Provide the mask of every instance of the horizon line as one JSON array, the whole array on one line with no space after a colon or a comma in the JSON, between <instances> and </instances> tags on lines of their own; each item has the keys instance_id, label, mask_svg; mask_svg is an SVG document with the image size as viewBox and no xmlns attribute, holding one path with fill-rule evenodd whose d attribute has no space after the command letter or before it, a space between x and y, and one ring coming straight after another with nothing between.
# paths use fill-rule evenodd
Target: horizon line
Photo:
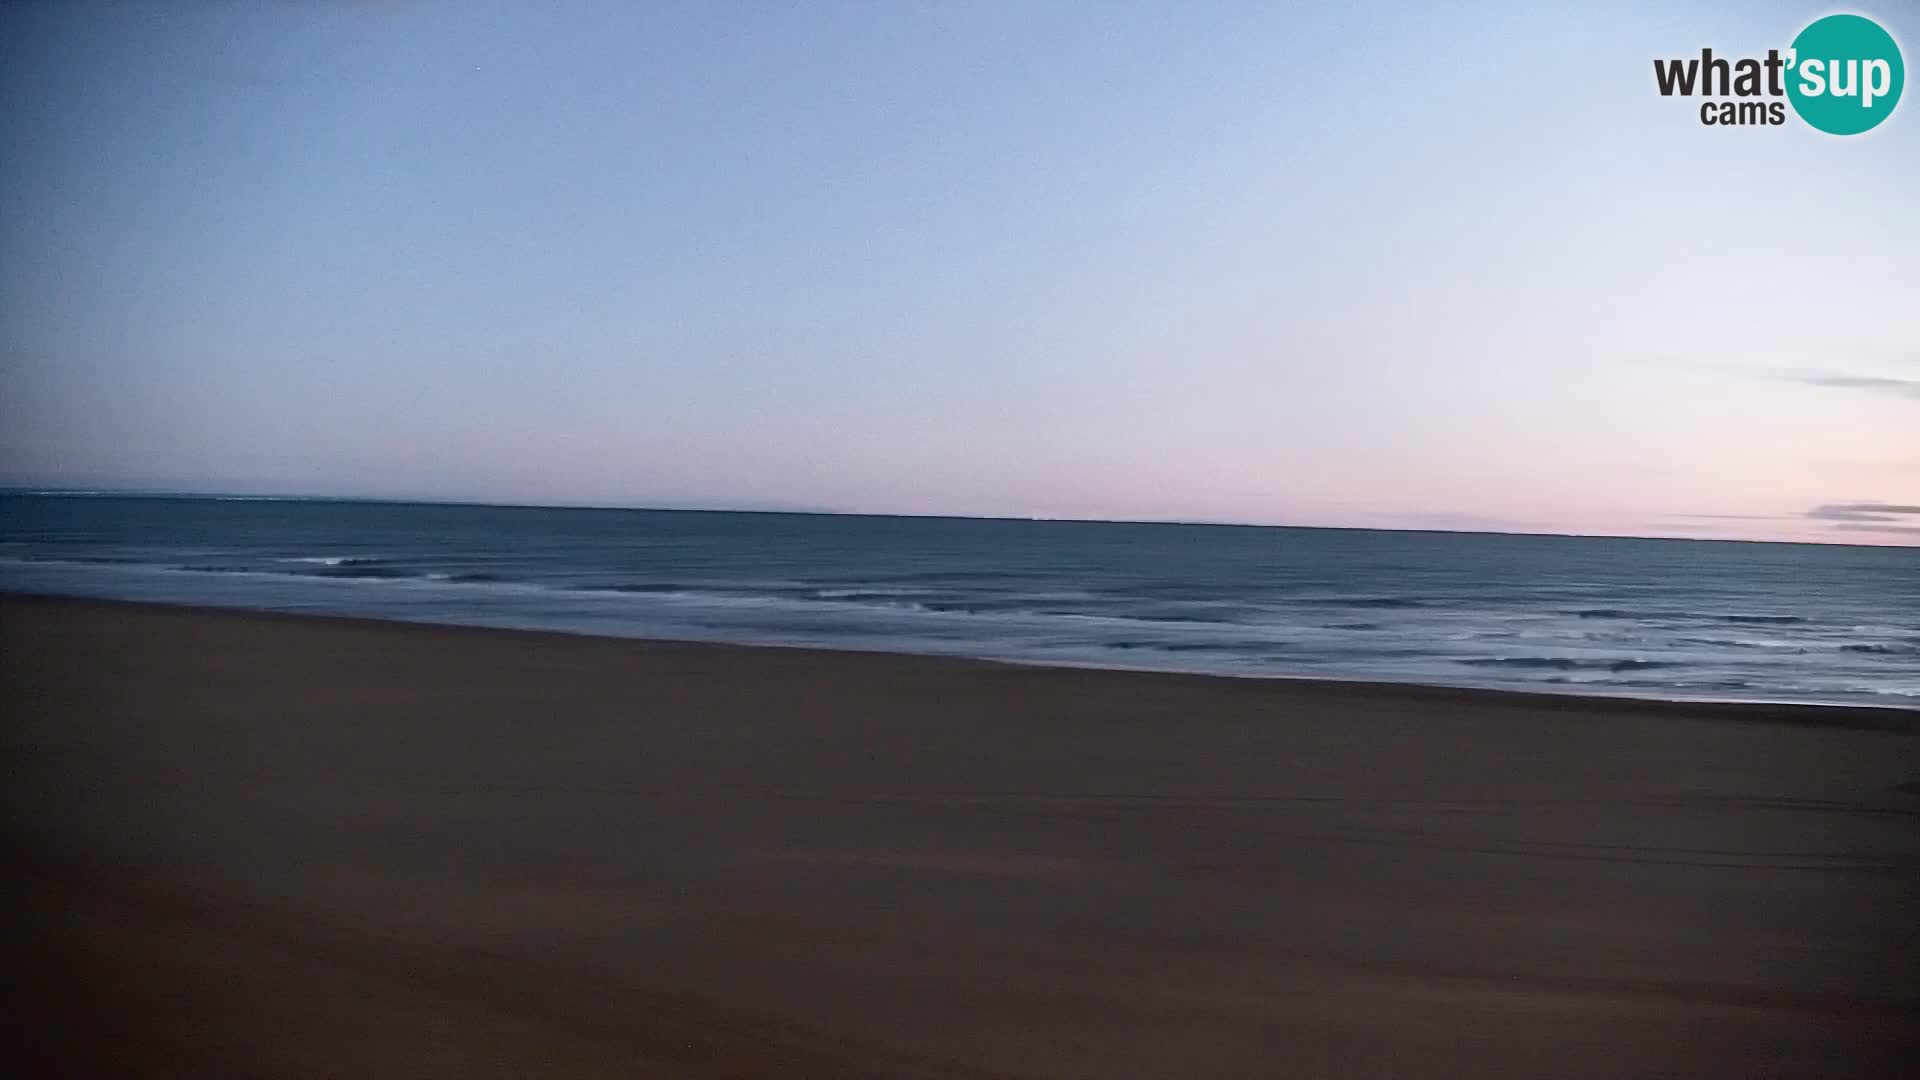
<instances>
[{"instance_id":1,"label":"horizon line","mask_svg":"<svg viewBox=\"0 0 1920 1080\"><path fill-rule=\"evenodd\" d=\"M1920 545L1841 541L1590 533L1425 527L1388 527L1357 525L1307 525L1208 520L1102 518L885 512L824 509L785 509L712 506L651 506L635 504L511 502L451 497L405 497L362 495L271 494L173 489L27 487L0 485L0 495L75 498L130 498L229 501L327 502L399 505L424 505L508 509L536 509L665 513L718 513L937 520L1198 527L1528 537L1555 539L1593 539L1874 548L1916 547Z\"/></svg>"}]
</instances>

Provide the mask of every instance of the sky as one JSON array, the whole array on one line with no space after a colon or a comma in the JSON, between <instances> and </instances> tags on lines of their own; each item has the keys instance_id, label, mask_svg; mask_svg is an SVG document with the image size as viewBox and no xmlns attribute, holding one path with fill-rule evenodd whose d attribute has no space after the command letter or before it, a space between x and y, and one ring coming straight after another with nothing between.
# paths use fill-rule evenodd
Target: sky
<instances>
[{"instance_id":1,"label":"sky","mask_svg":"<svg viewBox=\"0 0 1920 1080\"><path fill-rule=\"evenodd\" d=\"M234 3L12 4L0 19L0 485L533 502L1920 543L1920 101L1904 103L1873 133L1840 139L1803 126L1704 128L1694 102L1656 94L1654 58L1763 55L1829 9L1802 4L1474 5L1135 3ZM1893 4L1850 9L1879 19L1916 59L1920 10Z\"/></svg>"}]
</instances>

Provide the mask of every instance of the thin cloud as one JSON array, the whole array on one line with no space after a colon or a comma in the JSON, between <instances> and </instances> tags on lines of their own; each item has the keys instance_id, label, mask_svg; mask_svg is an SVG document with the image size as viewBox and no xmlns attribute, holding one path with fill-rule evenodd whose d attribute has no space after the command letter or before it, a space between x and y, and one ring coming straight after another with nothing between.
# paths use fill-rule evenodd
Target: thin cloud
<instances>
[{"instance_id":1,"label":"thin cloud","mask_svg":"<svg viewBox=\"0 0 1920 1080\"><path fill-rule=\"evenodd\" d=\"M1877 524L1853 522L1843 522L1831 526L1835 531L1912 535L1920 535L1920 526L1893 524Z\"/></svg>"},{"instance_id":2,"label":"thin cloud","mask_svg":"<svg viewBox=\"0 0 1920 1080\"><path fill-rule=\"evenodd\" d=\"M1804 516L1811 520L1838 522L1897 522L1899 518L1887 515L1859 512L1827 507L1817 507L1806 512Z\"/></svg>"},{"instance_id":3,"label":"thin cloud","mask_svg":"<svg viewBox=\"0 0 1920 1080\"><path fill-rule=\"evenodd\" d=\"M1807 519L1830 523L1830 528L1837 531L1906 534L1920 534L1920 524L1909 523L1906 519L1920 514L1920 505L1882 503L1878 502L1857 502L1853 503L1825 504L1808 510L1804 515Z\"/></svg>"},{"instance_id":4,"label":"thin cloud","mask_svg":"<svg viewBox=\"0 0 1920 1080\"><path fill-rule=\"evenodd\" d=\"M1636 362L1656 367L1683 370L1704 371L1750 379L1791 383L1826 388L1858 390L1912 400L1920 400L1920 379L1795 368L1754 367L1731 364L1704 362L1667 357L1641 357ZM1901 356L1899 362L1920 362L1920 356Z\"/></svg>"},{"instance_id":5,"label":"thin cloud","mask_svg":"<svg viewBox=\"0 0 1920 1080\"><path fill-rule=\"evenodd\" d=\"M1876 376L1800 371L1776 371L1766 374L1770 378L1821 387L1864 390L1909 399L1920 400L1920 380Z\"/></svg>"},{"instance_id":6,"label":"thin cloud","mask_svg":"<svg viewBox=\"0 0 1920 1080\"><path fill-rule=\"evenodd\" d=\"M1891 504L1874 502L1838 504L1829 504L1822 509L1829 509L1860 513L1907 515L1920 515L1920 505Z\"/></svg>"}]
</instances>

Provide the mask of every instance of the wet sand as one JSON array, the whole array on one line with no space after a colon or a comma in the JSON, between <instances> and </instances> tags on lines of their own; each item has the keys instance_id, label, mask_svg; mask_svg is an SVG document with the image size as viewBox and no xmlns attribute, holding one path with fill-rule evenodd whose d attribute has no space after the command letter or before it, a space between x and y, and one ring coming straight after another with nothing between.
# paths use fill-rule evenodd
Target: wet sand
<instances>
[{"instance_id":1,"label":"wet sand","mask_svg":"<svg viewBox=\"0 0 1920 1080\"><path fill-rule=\"evenodd\" d=\"M1042 669L945 659L644 642L7 597L0 601L0 702L6 721L7 823L15 902L13 1075L256 1077L1378 1077L1893 1076L1920 1058L1920 714L1819 708L1675 705L1379 686Z\"/></svg>"}]
</instances>

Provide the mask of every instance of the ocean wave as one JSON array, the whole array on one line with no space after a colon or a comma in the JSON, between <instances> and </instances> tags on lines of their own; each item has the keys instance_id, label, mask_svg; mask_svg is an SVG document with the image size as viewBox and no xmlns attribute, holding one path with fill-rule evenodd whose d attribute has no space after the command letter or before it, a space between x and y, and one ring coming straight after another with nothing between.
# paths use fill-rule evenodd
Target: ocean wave
<instances>
[{"instance_id":1,"label":"ocean wave","mask_svg":"<svg viewBox=\"0 0 1920 1080\"><path fill-rule=\"evenodd\" d=\"M1245 623L1245 616L1260 609L1219 604L1214 610L1176 609L1148 605L1129 610L1118 604L1093 597L1051 598L1045 595L964 593L953 590L869 588L768 585L729 587L704 584L653 581L579 584L555 587L568 592L632 595L691 601L812 605L937 615L1078 620L1152 626L1221 626Z\"/></svg>"},{"instance_id":2,"label":"ocean wave","mask_svg":"<svg viewBox=\"0 0 1920 1080\"><path fill-rule=\"evenodd\" d=\"M809 588L798 591L809 598L831 601L868 602L918 598L930 595L927 589L892 589L865 587L825 588Z\"/></svg>"},{"instance_id":3,"label":"ocean wave","mask_svg":"<svg viewBox=\"0 0 1920 1080\"><path fill-rule=\"evenodd\" d=\"M1189 642L1156 640L1123 640L1099 642L1099 648L1126 651L1140 650L1173 653L1266 654L1274 651L1276 643L1260 641Z\"/></svg>"},{"instance_id":4,"label":"ocean wave","mask_svg":"<svg viewBox=\"0 0 1920 1080\"><path fill-rule=\"evenodd\" d=\"M1133 599L1205 602L1225 599L1235 591L1216 583L1200 583L1188 581L1165 581L1161 582L1130 580L1121 582L1111 582L1097 586L1094 591L1102 595Z\"/></svg>"},{"instance_id":5,"label":"ocean wave","mask_svg":"<svg viewBox=\"0 0 1920 1080\"><path fill-rule=\"evenodd\" d=\"M311 576L356 579L391 579L418 578L426 576L426 571L382 564L376 560L348 560L337 563L325 565Z\"/></svg>"},{"instance_id":6,"label":"ocean wave","mask_svg":"<svg viewBox=\"0 0 1920 1080\"><path fill-rule=\"evenodd\" d=\"M1535 656L1519 657L1487 657L1459 659L1456 663L1476 667L1526 669L1546 669L1567 671L1582 670L1621 672L1658 669L1685 666L1682 662L1635 659L1582 658Z\"/></svg>"},{"instance_id":7,"label":"ocean wave","mask_svg":"<svg viewBox=\"0 0 1920 1080\"><path fill-rule=\"evenodd\" d=\"M1674 645L1699 646L1718 649L1727 648L1753 650L1772 650L1778 653L1795 654L1803 654L1808 650L1803 643L1735 638L1697 637L1688 636L1670 639Z\"/></svg>"},{"instance_id":8,"label":"ocean wave","mask_svg":"<svg viewBox=\"0 0 1920 1080\"><path fill-rule=\"evenodd\" d=\"M1314 603L1335 606L1360 608L1403 609L1420 608L1433 606L1431 601L1412 597L1392 596L1338 596L1302 598Z\"/></svg>"},{"instance_id":9,"label":"ocean wave","mask_svg":"<svg viewBox=\"0 0 1920 1080\"><path fill-rule=\"evenodd\" d=\"M856 576L807 576L803 580L813 586L869 587L878 585L923 583L937 585L957 582L1044 579L1052 577L1049 572L1011 567L1002 569L978 570L954 569L871 574Z\"/></svg>"},{"instance_id":10,"label":"ocean wave","mask_svg":"<svg viewBox=\"0 0 1920 1080\"><path fill-rule=\"evenodd\" d=\"M1161 623L1204 625L1228 625L1244 622L1236 609L1207 612L1150 610L1146 611L1100 613L1102 617L1109 617Z\"/></svg>"},{"instance_id":11,"label":"ocean wave","mask_svg":"<svg viewBox=\"0 0 1920 1080\"><path fill-rule=\"evenodd\" d=\"M59 556L28 554L11 557L11 561L27 563L64 563L82 565L139 565L143 560L122 556L60 555Z\"/></svg>"},{"instance_id":12,"label":"ocean wave","mask_svg":"<svg viewBox=\"0 0 1920 1080\"><path fill-rule=\"evenodd\" d=\"M301 556L276 560L281 562L317 565L327 567L336 567L370 565L378 564L381 560L375 557L359 556Z\"/></svg>"},{"instance_id":13,"label":"ocean wave","mask_svg":"<svg viewBox=\"0 0 1920 1080\"><path fill-rule=\"evenodd\" d=\"M934 613L973 615L1029 617L1120 623L1136 625L1195 627L1244 625L1243 621L1228 613L1172 612L1161 610L1135 611L1035 604L1033 599L1016 597L951 601L923 601L912 604L915 609Z\"/></svg>"},{"instance_id":14,"label":"ocean wave","mask_svg":"<svg viewBox=\"0 0 1920 1080\"><path fill-rule=\"evenodd\" d=\"M275 560L282 563L297 562L313 567L309 570L279 570L263 569L257 565L232 565L197 563L182 564L164 568L175 572L217 574L255 574L287 578L373 579L377 580L421 578L430 576L426 571L389 565L372 558L350 558L328 559Z\"/></svg>"},{"instance_id":15,"label":"ocean wave","mask_svg":"<svg viewBox=\"0 0 1920 1080\"><path fill-rule=\"evenodd\" d=\"M1854 643L1839 646L1842 651L1874 655L1920 656L1920 646L1882 643Z\"/></svg>"},{"instance_id":16,"label":"ocean wave","mask_svg":"<svg viewBox=\"0 0 1920 1080\"><path fill-rule=\"evenodd\" d=\"M1561 676L1550 676L1539 680L1544 684L1586 686L1603 685L1607 687L1631 688L1682 693L1722 693L1754 690L1754 684L1746 680L1728 679L1697 681L1682 681L1642 679L1609 680L1603 684Z\"/></svg>"},{"instance_id":17,"label":"ocean wave","mask_svg":"<svg viewBox=\"0 0 1920 1080\"><path fill-rule=\"evenodd\" d=\"M294 580L335 579L374 581L387 580L428 580L444 583L494 583L508 580L487 574L432 572L422 569L388 565L372 559L349 559L329 563L314 559L300 561L314 568L309 570L266 569L258 565L238 565L205 563L161 564L141 564L150 568L180 574L243 575ZM282 563L296 560L275 560Z\"/></svg>"},{"instance_id":18,"label":"ocean wave","mask_svg":"<svg viewBox=\"0 0 1920 1080\"><path fill-rule=\"evenodd\" d=\"M1724 613L1708 613L1677 611L1640 611L1605 607L1565 610L1561 614L1583 619L1607 619L1645 621L1666 620L1689 621L1713 621L1739 625L1795 625L1810 622L1806 617L1791 615Z\"/></svg>"}]
</instances>

